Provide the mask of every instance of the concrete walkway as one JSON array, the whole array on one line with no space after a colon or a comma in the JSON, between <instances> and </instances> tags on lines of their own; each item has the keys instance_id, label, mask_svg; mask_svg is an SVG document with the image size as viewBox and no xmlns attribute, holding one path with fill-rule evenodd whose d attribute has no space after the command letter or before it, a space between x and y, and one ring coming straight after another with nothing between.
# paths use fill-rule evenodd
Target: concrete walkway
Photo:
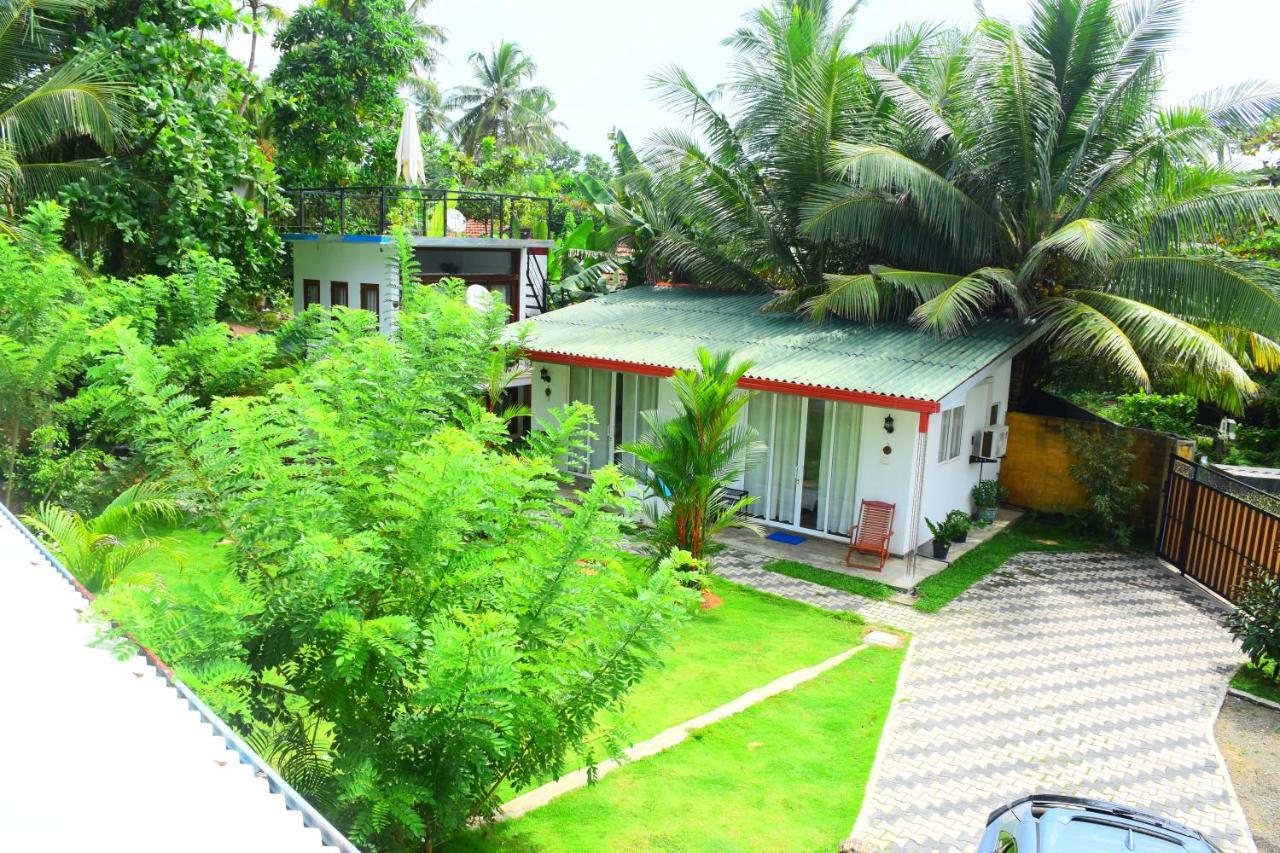
<instances>
[{"instance_id":1,"label":"concrete walkway","mask_svg":"<svg viewBox=\"0 0 1280 853\"><path fill-rule=\"evenodd\" d=\"M1150 808L1196 827L1225 851L1251 851L1255 848L1213 737L1213 724L1230 675L1242 659L1213 601L1151 558L1127 555L1025 555L1013 560L918 628L886 728L865 801L848 846L856 851L972 851L990 810L1030 793L1047 792L1099 798ZM880 618L873 608L860 609L871 618Z\"/></svg>"}]
</instances>

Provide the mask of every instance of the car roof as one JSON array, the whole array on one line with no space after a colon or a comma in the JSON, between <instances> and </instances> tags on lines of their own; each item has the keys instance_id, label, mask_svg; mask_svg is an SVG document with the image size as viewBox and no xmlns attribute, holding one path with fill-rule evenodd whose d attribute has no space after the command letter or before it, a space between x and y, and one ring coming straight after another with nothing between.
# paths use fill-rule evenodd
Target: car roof
<instances>
[{"instance_id":1,"label":"car roof","mask_svg":"<svg viewBox=\"0 0 1280 853\"><path fill-rule=\"evenodd\" d=\"M1074 853L1078 851L1153 853L1212 853L1212 848L1200 840L1149 823L1132 820L1119 815L1101 813L1073 808L1053 808L1046 811L1039 817L1040 853Z\"/></svg>"}]
</instances>

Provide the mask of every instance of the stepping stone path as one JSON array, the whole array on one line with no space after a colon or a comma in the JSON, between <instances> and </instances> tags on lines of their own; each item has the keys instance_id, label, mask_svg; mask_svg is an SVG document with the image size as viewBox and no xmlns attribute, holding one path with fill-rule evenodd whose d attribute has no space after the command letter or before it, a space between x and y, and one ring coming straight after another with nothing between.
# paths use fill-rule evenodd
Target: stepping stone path
<instances>
[{"instance_id":1,"label":"stepping stone path","mask_svg":"<svg viewBox=\"0 0 1280 853\"><path fill-rule=\"evenodd\" d=\"M862 808L845 849L860 851L972 851L990 811L1027 794L1046 792L1105 799L1148 808L1195 827L1228 853L1256 850L1213 736L1213 725L1227 682L1243 657L1222 623L1218 604L1152 558L1117 554L1026 554L1014 559L933 616L888 602L876 602L764 571L753 555L734 550L716 556L716 571L727 579L829 609L850 612L915 633Z\"/></svg>"}]
</instances>

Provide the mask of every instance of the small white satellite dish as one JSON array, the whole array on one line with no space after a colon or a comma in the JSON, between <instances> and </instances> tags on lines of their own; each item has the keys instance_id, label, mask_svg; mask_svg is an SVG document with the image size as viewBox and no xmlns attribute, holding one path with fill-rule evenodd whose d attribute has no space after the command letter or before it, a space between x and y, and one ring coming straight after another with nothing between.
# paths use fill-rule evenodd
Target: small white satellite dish
<instances>
[{"instance_id":1,"label":"small white satellite dish","mask_svg":"<svg viewBox=\"0 0 1280 853\"><path fill-rule=\"evenodd\" d=\"M465 215L460 211L455 208L449 209L446 213L446 227L449 232L454 233L461 233L466 230L467 220Z\"/></svg>"},{"instance_id":2,"label":"small white satellite dish","mask_svg":"<svg viewBox=\"0 0 1280 853\"><path fill-rule=\"evenodd\" d=\"M478 311L489 311L492 307L492 294L485 286L478 284L472 284L467 287L466 292L466 301L469 306Z\"/></svg>"}]
</instances>

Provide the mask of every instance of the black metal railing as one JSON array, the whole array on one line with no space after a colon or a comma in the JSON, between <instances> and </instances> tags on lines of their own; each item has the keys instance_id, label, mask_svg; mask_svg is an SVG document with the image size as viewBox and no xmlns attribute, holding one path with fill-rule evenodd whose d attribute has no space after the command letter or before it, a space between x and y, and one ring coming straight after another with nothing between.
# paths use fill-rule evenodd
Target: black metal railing
<instances>
[{"instance_id":1,"label":"black metal railing","mask_svg":"<svg viewBox=\"0 0 1280 853\"><path fill-rule=\"evenodd\" d=\"M290 208L270 212L276 231L286 234L334 234L383 235L396 226L405 226L414 236L437 237L456 236L548 239L554 200L544 197L400 186L285 189L283 193Z\"/></svg>"}]
</instances>

